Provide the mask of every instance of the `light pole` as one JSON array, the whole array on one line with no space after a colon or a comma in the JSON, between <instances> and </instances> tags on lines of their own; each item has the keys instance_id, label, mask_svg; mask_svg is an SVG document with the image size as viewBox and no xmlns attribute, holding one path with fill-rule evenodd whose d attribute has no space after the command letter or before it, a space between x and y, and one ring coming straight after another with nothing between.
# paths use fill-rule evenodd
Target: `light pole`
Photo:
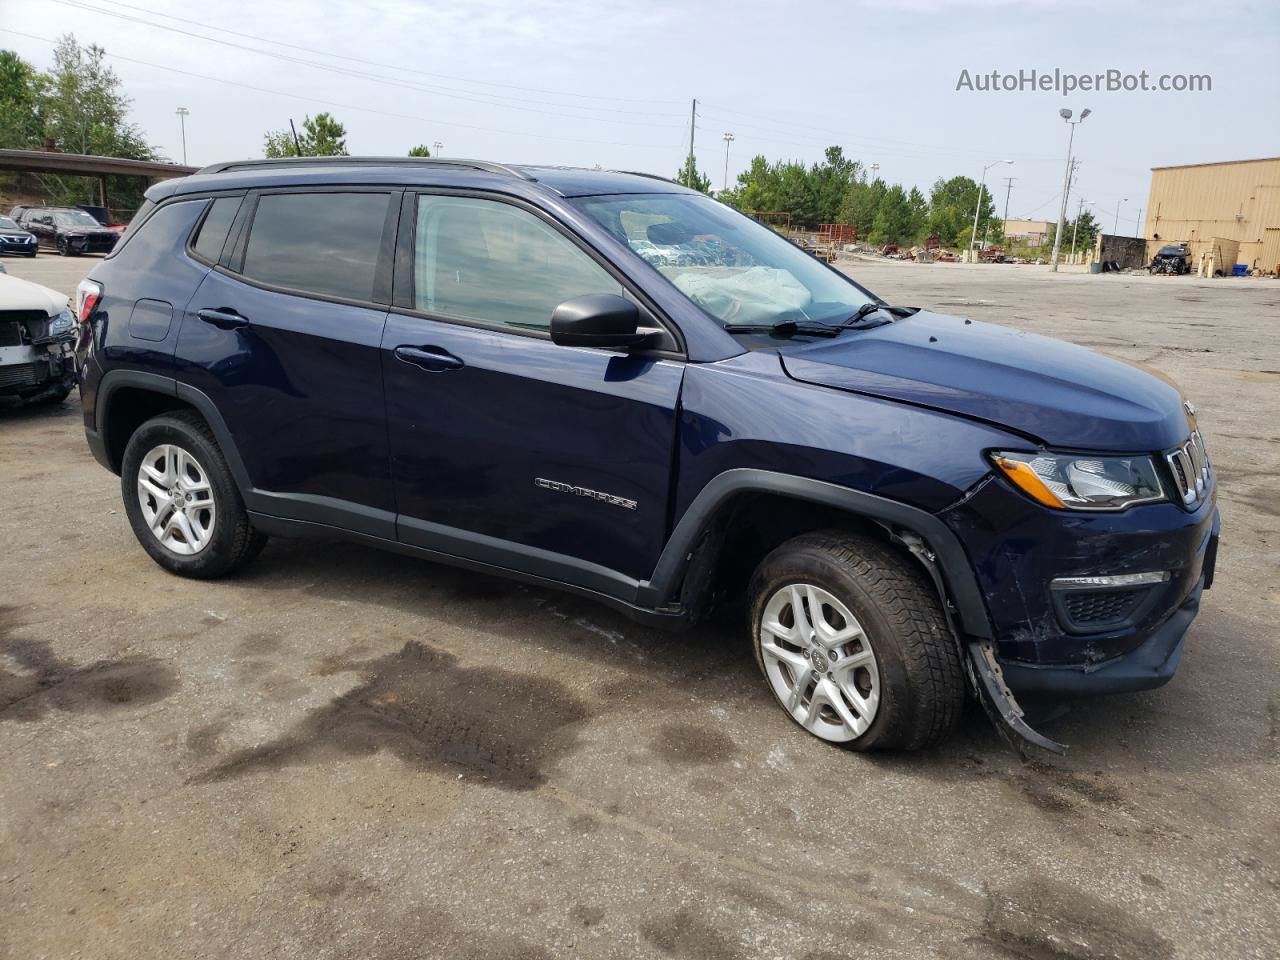
<instances>
[{"instance_id":1,"label":"light pole","mask_svg":"<svg viewBox=\"0 0 1280 960\"><path fill-rule=\"evenodd\" d=\"M441 157L441 152L443 148L443 143L439 141L434 141L432 145L434 151L433 156L437 157Z\"/></svg>"},{"instance_id":2,"label":"light pole","mask_svg":"<svg viewBox=\"0 0 1280 960\"><path fill-rule=\"evenodd\" d=\"M1075 127L1082 122L1091 114L1091 110L1086 108L1081 111L1080 117L1076 120L1072 120L1073 112L1067 108L1062 108L1059 112L1060 117L1067 123L1070 129L1066 167L1064 173L1064 179L1060 210L1051 259L1051 271L1056 272L1058 267L1060 244L1064 224L1067 213L1067 206L1072 168L1072 150Z\"/></svg>"},{"instance_id":3,"label":"light pole","mask_svg":"<svg viewBox=\"0 0 1280 960\"><path fill-rule=\"evenodd\" d=\"M1113 235L1117 235L1118 231L1118 224L1120 208L1123 202L1127 202L1128 198L1123 198L1117 201L1115 219L1113 227Z\"/></svg>"},{"instance_id":4,"label":"light pole","mask_svg":"<svg viewBox=\"0 0 1280 960\"><path fill-rule=\"evenodd\" d=\"M175 114L180 117L180 122L182 138L182 147L183 165L187 165L187 156L185 136L185 119L190 113L188 108L180 106L176 109Z\"/></svg>"},{"instance_id":5,"label":"light pole","mask_svg":"<svg viewBox=\"0 0 1280 960\"><path fill-rule=\"evenodd\" d=\"M724 190L728 189L727 183L728 177L729 153L730 145L735 139L735 135L730 132L726 132L721 136L725 143Z\"/></svg>"},{"instance_id":6,"label":"light pole","mask_svg":"<svg viewBox=\"0 0 1280 960\"><path fill-rule=\"evenodd\" d=\"M872 172L872 183L878 178L878 170L880 169L880 165L877 163L873 163L869 166Z\"/></svg>"},{"instance_id":7,"label":"light pole","mask_svg":"<svg viewBox=\"0 0 1280 960\"><path fill-rule=\"evenodd\" d=\"M969 248L972 261L976 262L978 256L972 250L977 239L977 230L979 214L981 210L984 193L986 172L992 167L1002 164L1014 164L1012 159L994 161L984 166L980 180L980 191L975 210L974 219Z\"/></svg>"}]
</instances>

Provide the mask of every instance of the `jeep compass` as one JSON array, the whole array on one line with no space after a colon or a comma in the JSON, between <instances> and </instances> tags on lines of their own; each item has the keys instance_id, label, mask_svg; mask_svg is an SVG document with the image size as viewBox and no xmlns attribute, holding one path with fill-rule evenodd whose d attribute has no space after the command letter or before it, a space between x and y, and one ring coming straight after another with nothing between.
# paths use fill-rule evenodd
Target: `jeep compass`
<instances>
[{"instance_id":1,"label":"jeep compass","mask_svg":"<svg viewBox=\"0 0 1280 960\"><path fill-rule=\"evenodd\" d=\"M77 291L78 355L86 433L93 455L120 478L126 514L141 545L165 570L199 579L226 575L252 560L269 537L337 536L589 596L651 622L690 625L736 603L763 680L786 715L816 737L860 749L917 749L937 742L955 727L967 696L977 696L1003 728L1047 749L1062 749L1028 725L1024 711L1067 698L1154 688L1172 677L1203 591L1212 583L1219 529L1214 476L1190 401L1163 375L1067 343L887 302L772 231L711 198L654 176L449 159L305 158L224 163L152 187L129 232Z\"/></svg>"}]
</instances>

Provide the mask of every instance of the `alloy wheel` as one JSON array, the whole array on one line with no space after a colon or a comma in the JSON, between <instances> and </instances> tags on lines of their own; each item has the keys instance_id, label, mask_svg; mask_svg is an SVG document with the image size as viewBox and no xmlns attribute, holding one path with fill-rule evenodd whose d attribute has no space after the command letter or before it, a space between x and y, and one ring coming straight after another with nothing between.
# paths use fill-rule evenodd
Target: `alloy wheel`
<instances>
[{"instance_id":1,"label":"alloy wheel","mask_svg":"<svg viewBox=\"0 0 1280 960\"><path fill-rule=\"evenodd\" d=\"M152 534L163 546L177 554L188 556L197 554L208 545L214 534L216 519L216 506L208 473L190 452L174 444L161 444L152 448L140 461L137 478L137 492L144 520Z\"/></svg>"},{"instance_id":2,"label":"alloy wheel","mask_svg":"<svg viewBox=\"0 0 1280 960\"><path fill-rule=\"evenodd\" d=\"M817 737L834 742L848 742L862 735L870 726L879 707L881 686L876 658L867 634L845 603L828 591L813 584L795 583L780 587L765 604L758 629L758 640L767 678L778 701L794 719Z\"/></svg>"}]
</instances>

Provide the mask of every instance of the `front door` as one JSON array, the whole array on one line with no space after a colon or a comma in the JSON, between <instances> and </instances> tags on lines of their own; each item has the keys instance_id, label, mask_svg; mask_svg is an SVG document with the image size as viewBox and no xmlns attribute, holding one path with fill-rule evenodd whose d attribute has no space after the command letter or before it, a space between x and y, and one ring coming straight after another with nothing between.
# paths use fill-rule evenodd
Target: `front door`
<instances>
[{"instance_id":1,"label":"front door","mask_svg":"<svg viewBox=\"0 0 1280 960\"><path fill-rule=\"evenodd\" d=\"M402 226L402 243L412 247L412 306L391 311L384 334L382 357L400 538L406 542L624 596L653 570L665 536L682 361L554 344L548 336L552 309L563 301L590 294L624 294L623 285L593 257L540 215L511 203L469 196L418 195L412 230Z\"/></svg>"}]
</instances>

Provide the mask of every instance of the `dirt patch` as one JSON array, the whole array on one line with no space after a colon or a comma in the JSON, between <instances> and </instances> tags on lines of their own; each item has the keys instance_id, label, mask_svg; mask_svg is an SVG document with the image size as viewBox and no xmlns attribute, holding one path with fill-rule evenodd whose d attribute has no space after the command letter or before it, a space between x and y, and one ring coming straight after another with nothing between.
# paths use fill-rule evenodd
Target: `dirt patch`
<instances>
[{"instance_id":1,"label":"dirt patch","mask_svg":"<svg viewBox=\"0 0 1280 960\"><path fill-rule=\"evenodd\" d=\"M681 909L671 916L650 919L641 924L640 931L646 941L666 955L694 960L729 960L744 956L737 944L688 909Z\"/></svg>"},{"instance_id":2,"label":"dirt patch","mask_svg":"<svg viewBox=\"0 0 1280 960\"><path fill-rule=\"evenodd\" d=\"M1174 944L1119 908L1063 884L1043 879L1035 879L1013 889L990 893L984 928L985 939L1013 951L1015 955L1030 960L1170 960L1174 955Z\"/></svg>"},{"instance_id":3,"label":"dirt patch","mask_svg":"<svg viewBox=\"0 0 1280 960\"><path fill-rule=\"evenodd\" d=\"M348 666L364 674L363 683L307 716L288 733L268 744L235 753L195 779L196 783L220 781L259 771L388 751L404 762L428 770L475 774L497 786L514 790L529 790L545 782L544 768L572 747L572 735L566 728L591 716L590 711L562 685L552 680L489 667L460 667L453 655L410 641L398 653Z\"/></svg>"},{"instance_id":4,"label":"dirt patch","mask_svg":"<svg viewBox=\"0 0 1280 960\"><path fill-rule=\"evenodd\" d=\"M163 662L150 657L132 656L113 661L101 660L80 667L60 659L45 640L16 634L20 625L15 607L0 607L0 654L16 662L21 672L16 673L0 667L0 720L33 721L54 710L76 713L109 711L146 705L168 697L178 689L179 681L173 669Z\"/></svg>"},{"instance_id":5,"label":"dirt patch","mask_svg":"<svg viewBox=\"0 0 1280 960\"><path fill-rule=\"evenodd\" d=\"M652 751L664 759L675 763L704 764L724 762L737 754L738 749L733 740L720 730L689 724L663 724L651 744Z\"/></svg>"}]
</instances>

